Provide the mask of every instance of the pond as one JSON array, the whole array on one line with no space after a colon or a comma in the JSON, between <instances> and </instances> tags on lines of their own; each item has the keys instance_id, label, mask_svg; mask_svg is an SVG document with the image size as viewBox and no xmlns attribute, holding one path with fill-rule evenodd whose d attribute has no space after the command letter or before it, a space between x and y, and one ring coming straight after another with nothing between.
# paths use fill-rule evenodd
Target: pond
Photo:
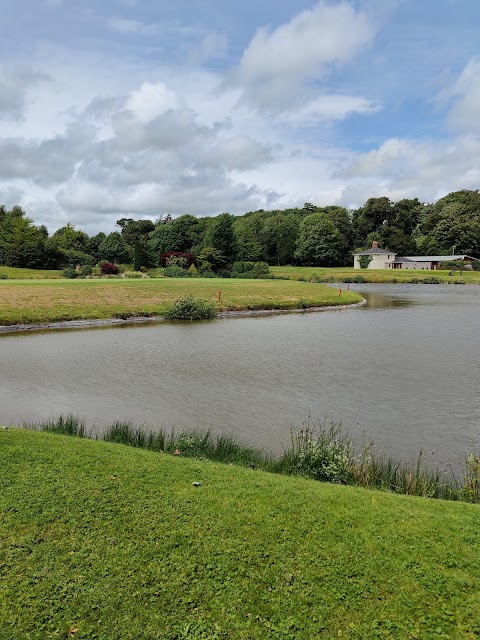
<instances>
[{"instance_id":1,"label":"pond","mask_svg":"<svg viewBox=\"0 0 480 640\"><path fill-rule=\"evenodd\" d=\"M298 427L309 418L317 423L332 419L342 423L344 429L358 440L372 441L406 463L415 460L421 449L429 466L454 467L480 440L480 287L452 285L386 285L366 284L351 286L365 295L366 306L309 313L215 319L199 323L163 323L134 326L0 335L0 424L15 424L73 412L85 418L90 426L108 425L115 420L130 420L139 425L207 429L234 434L238 439L276 453L290 443L290 427Z\"/></svg>"}]
</instances>

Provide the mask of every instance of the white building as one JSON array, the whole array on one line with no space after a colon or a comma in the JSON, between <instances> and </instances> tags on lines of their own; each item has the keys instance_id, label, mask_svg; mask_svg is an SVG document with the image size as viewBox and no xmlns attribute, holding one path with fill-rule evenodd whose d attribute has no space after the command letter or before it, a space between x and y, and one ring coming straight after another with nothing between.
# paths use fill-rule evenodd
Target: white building
<instances>
[{"instance_id":1,"label":"white building","mask_svg":"<svg viewBox=\"0 0 480 640\"><path fill-rule=\"evenodd\" d=\"M398 258L396 253L378 247L377 241L373 241L371 249L354 254L354 269L366 268L371 269L391 269L436 270L442 262L455 261L462 261L471 262L477 260L476 258L466 255L422 256L399 256Z\"/></svg>"},{"instance_id":2,"label":"white building","mask_svg":"<svg viewBox=\"0 0 480 640\"><path fill-rule=\"evenodd\" d=\"M392 263L396 257L395 253L378 247L377 241L373 241L372 248L358 253L354 253L354 268L357 269L365 268L372 269L380 269L391 268Z\"/></svg>"}]
</instances>

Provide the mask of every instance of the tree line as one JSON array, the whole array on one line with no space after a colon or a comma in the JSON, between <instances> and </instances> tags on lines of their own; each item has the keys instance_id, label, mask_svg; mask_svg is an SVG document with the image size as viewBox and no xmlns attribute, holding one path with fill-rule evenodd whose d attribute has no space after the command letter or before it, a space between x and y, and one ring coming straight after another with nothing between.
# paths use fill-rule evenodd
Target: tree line
<instances>
[{"instance_id":1,"label":"tree line","mask_svg":"<svg viewBox=\"0 0 480 640\"><path fill-rule=\"evenodd\" d=\"M68 223L50 236L45 226L36 226L21 207L15 206L10 210L0 205L0 264L5 266L50 269L73 268L78 265L94 265L101 261L130 264L137 268L159 266L165 253L176 252L191 254L218 270L237 261L265 262L270 265L347 266L352 265L352 252L369 247L374 239L382 247L401 255L446 255L464 253L480 258L480 190L463 190L450 193L433 204L422 203L417 199L403 199L395 203L386 197L371 198L360 208L351 211L339 206L318 207L308 202L301 208L252 211L238 217L225 213L212 217L200 218L187 214L174 218L167 214L154 221L122 218L117 221L118 230L108 234L101 232L92 237Z\"/></svg>"}]
</instances>

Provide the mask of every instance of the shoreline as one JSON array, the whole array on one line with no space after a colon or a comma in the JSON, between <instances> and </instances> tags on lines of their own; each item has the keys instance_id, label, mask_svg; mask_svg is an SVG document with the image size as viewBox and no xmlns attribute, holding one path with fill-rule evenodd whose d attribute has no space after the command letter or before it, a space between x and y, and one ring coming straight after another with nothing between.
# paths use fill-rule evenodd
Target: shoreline
<instances>
[{"instance_id":1,"label":"shoreline","mask_svg":"<svg viewBox=\"0 0 480 640\"><path fill-rule=\"evenodd\" d=\"M155 316L151 317L143 316L133 316L128 318L90 319L70 320L47 323L43 324L39 323L31 324L0 325L0 334L17 333L22 333L51 330L83 329L101 327L110 327L140 324L149 324L167 322L179 322L177 321L169 321L163 316ZM304 309L300 308L290 309L269 309L222 311L215 315L214 319L224 319L238 317L247 317L262 316L292 313L313 313L338 309L345 309L366 305L366 298L360 302L342 305L328 305L308 308Z\"/></svg>"}]
</instances>

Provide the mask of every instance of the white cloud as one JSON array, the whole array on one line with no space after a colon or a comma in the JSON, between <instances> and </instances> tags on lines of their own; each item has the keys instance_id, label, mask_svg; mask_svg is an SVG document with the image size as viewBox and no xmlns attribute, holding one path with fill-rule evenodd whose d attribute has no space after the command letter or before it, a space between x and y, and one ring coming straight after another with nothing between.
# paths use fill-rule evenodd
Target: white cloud
<instances>
[{"instance_id":1,"label":"white cloud","mask_svg":"<svg viewBox=\"0 0 480 640\"><path fill-rule=\"evenodd\" d=\"M457 81L454 84L444 95L451 98L452 104L447 121L450 127L455 130L464 131L469 131L473 133L480 134L480 59L476 58L472 58L467 64Z\"/></svg>"},{"instance_id":2,"label":"white cloud","mask_svg":"<svg viewBox=\"0 0 480 640\"><path fill-rule=\"evenodd\" d=\"M336 172L334 177L346 182L341 200L342 204L360 206L369 196L386 195L393 200L418 197L426 201L432 202L453 190L468 189L477 189L480 182L480 139L466 135L447 141L422 141L395 139L389 139L378 148L367 153L359 155L343 169Z\"/></svg>"},{"instance_id":3,"label":"white cloud","mask_svg":"<svg viewBox=\"0 0 480 640\"><path fill-rule=\"evenodd\" d=\"M304 127L322 121L338 121L343 120L350 116L355 114L370 115L380 110L381 106L368 99L354 96L335 94L324 95L308 102L297 108L284 112L278 116L278 121L290 124L294 124Z\"/></svg>"},{"instance_id":4,"label":"white cloud","mask_svg":"<svg viewBox=\"0 0 480 640\"><path fill-rule=\"evenodd\" d=\"M335 65L344 63L351 59L364 47L372 41L374 34L374 27L367 14L355 10L352 5L346 2L331 4L321 1L313 9L302 11L289 22L270 32L265 26L259 29L245 51L239 64L232 77L233 82L244 88L244 98L264 108L273 109L294 103L299 99L297 93L309 80L323 78L330 73Z\"/></svg>"},{"instance_id":5,"label":"white cloud","mask_svg":"<svg viewBox=\"0 0 480 640\"><path fill-rule=\"evenodd\" d=\"M153 83L144 81L138 89L132 90L126 102L126 109L132 112L137 119L143 123L147 123L151 121L156 117L170 110L176 109L180 106L181 102L175 92L171 91L163 82Z\"/></svg>"}]
</instances>

